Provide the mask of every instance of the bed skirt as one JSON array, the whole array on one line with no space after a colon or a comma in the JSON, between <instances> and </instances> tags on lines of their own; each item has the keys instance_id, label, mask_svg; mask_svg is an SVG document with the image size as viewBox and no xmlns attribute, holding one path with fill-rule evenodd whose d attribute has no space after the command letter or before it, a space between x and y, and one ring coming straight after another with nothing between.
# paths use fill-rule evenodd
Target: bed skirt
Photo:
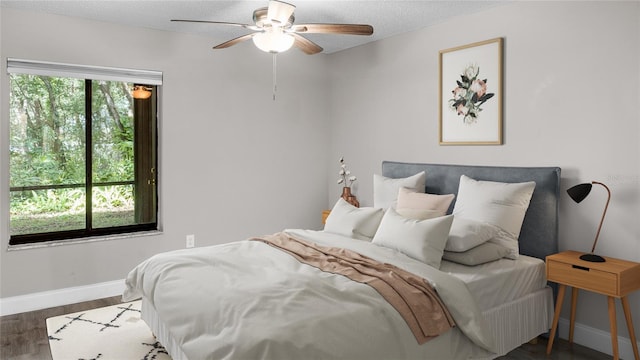
<instances>
[{"instance_id":1,"label":"bed skirt","mask_svg":"<svg viewBox=\"0 0 640 360\"><path fill-rule=\"evenodd\" d=\"M156 338L165 348L173 360L188 360L187 356L182 351L177 341L172 337L162 321L159 318L156 310L152 304L148 301L146 297L142 297L141 317L147 324Z\"/></svg>"},{"instance_id":2,"label":"bed skirt","mask_svg":"<svg viewBox=\"0 0 640 360\"><path fill-rule=\"evenodd\" d=\"M506 354L512 350L544 333L548 332L551 326L554 311L552 290L549 286L545 288L524 296L518 299L485 311L482 314L488 322L494 336L498 353L492 358L498 357ZM148 325L158 340L167 350L173 360L189 360L159 318L155 308L147 299L142 298L142 318Z\"/></svg>"},{"instance_id":3,"label":"bed skirt","mask_svg":"<svg viewBox=\"0 0 640 360\"><path fill-rule=\"evenodd\" d=\"M509 303L503 304L483 312L483 315L488 322L494 336L498 353L495 357L504 355L523 344L528 342L535 338L539 335L548 332L551 327L554 311L552 288L547 287L524 296Z\"/></svg>"}]
</instances>

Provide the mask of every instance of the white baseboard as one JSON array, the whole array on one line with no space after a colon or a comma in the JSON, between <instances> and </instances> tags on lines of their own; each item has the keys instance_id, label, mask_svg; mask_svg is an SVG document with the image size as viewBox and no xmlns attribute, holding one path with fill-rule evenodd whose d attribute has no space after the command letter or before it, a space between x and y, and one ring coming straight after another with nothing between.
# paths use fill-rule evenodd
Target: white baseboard
<instances>
[{"instance_id":1,"label":"white baseboard","mask_svg":"<svg viewBox=\"0 0 640 360\"><path fill-rule=\"evenodd\" d=\"M610 332L604 331L584 325L576 322L574 332L574 342L581 345L612 356L612 349L611 336ZM633 359L634 357L633 351L630 339L624 337L618 336L619 357L623 359ZM568 339L570 323L568 319L560 318L558 326L558 334L560 338ZM618 324L618 326L626 326L626 323L622 324Z\"/></svg>"},{"instance_id":2,"label":"white baseboard","mask_svg":"<svg viewBox=\"0 0 640 360\"><path fill-rule=\"evenodd\" d=\"M125 287L124 280L116 280L114 281L106 282L84 286L74 287L42 292L5 298L0 298L0 316L38 310L81 302L88 301L115 296L122 294Z\"/></svg>"}]
</instances>

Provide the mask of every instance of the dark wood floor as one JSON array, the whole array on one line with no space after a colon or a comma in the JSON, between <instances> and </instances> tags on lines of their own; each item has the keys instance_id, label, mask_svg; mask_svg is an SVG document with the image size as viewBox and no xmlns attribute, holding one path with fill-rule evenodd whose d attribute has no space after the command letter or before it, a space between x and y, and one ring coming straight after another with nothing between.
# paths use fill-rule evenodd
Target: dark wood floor
<instances>
[{"instance_id":1,"label":"dark wood floor","mask_svg":"<svg viewBox=\"0 0 640 360\"><path fill-rule=\"evenodd\" d=\"M75 304L36 311L0 317L0 360L51 360L45 321L47 318L112 305L119 304L122 300L119 296ZM599 360L610 359L610 356L601 353L576 344L570 345L567 341L561 340L554 341L554 350L550 356L546 356L545 353L547 341L541 338L536 345L526 344L504 356L499 360Z\"/></svg>"},{"instance_id":2,"label":"dark wood floor","mask_svg":"<svg viewBox=\"0 0 640 360\"><path fill-rule=\"evenodd\" d=\"M35 311L0 317L0 359L5 360L51 360L51 355L49 347L47 331L45 322L47 318L121 303L121 296L109 298Z\"/></svg>"}]
</instances>

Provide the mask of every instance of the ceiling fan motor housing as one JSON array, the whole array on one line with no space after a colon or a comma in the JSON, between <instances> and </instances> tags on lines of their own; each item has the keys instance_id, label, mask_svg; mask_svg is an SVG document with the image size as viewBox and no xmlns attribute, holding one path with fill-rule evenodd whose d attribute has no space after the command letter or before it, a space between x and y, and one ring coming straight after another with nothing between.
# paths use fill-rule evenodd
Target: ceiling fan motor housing
<instances>
[{"instance_id":1,"label":"ceiling fan motor housing","mask_svg":"<svg viewBox=\"0 0 640 360\"><path fill-rule=\"evenodd\" d=\"M268 12L268 7L265 7L257 9L253 12L253 20L256 25L263 28L273 26L274 24L267 16ZM283 28L290 28L293 24L295 20L295 16L292 14L288 19L286 23L282 24L275 24L275 25L279 26Z\"/></svg>"}]
</instances>

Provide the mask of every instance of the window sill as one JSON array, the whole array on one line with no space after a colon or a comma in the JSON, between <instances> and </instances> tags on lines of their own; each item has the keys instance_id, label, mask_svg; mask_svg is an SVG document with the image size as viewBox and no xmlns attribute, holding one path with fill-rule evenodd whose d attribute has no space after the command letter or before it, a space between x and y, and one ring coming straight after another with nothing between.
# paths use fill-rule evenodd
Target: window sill
<instances>
[{"instance_id":1,"label":"window sill","mask_svg":"<svg viewBox=\"0 0 640 360\"><path fill-rule=\"evenodd\" d=\"M39 243L35 243L15 245L9 245L7 251L18 251L35 249L55 247L59 246L81 244L115 240L127 239L140 237L153 236L164 234L161 230L152 230L150 231L146 231L131 233L110 235L90 237L77 239L61 240L50 241Z\"/></svg>"}]
</instances>

